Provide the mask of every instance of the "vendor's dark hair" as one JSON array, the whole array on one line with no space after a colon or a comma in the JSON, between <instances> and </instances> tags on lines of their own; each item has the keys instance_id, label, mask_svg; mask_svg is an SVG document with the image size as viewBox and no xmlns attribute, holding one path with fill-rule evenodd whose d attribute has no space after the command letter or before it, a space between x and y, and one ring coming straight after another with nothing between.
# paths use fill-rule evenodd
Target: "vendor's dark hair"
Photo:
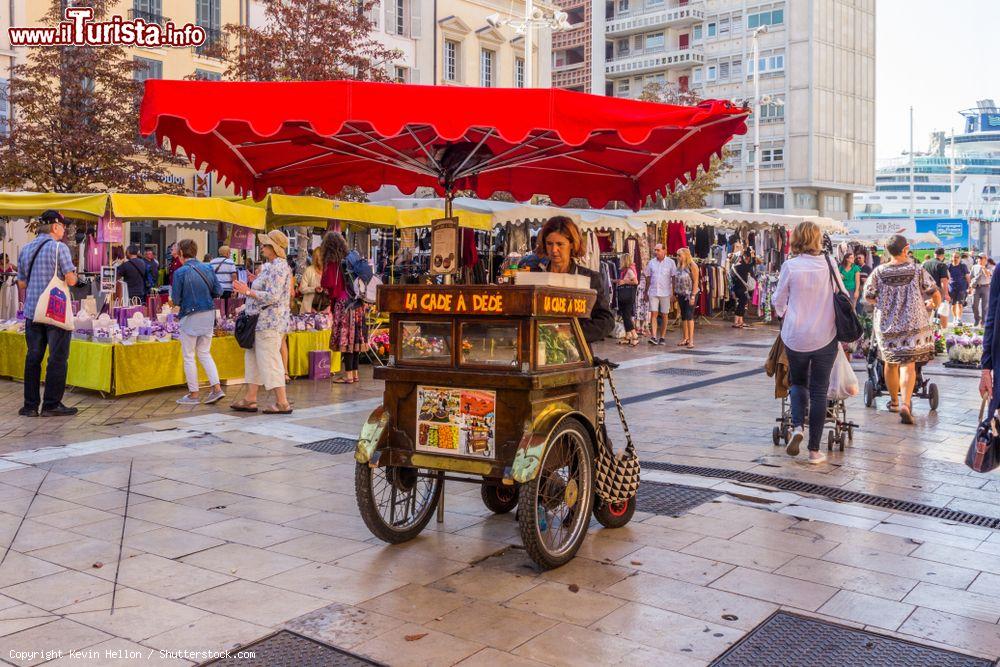
<instances>
[{"instance_id":1,"label":"vendor's dark hair","mask_svg":"<svg viewBox=\"0 0 1000 667\"><path fill-rule=\"evenodd\" d=\"M887 251L894 257L901 255L909 243L905 237L899 234L895 234L888 239L885 245Z\"/></svg>"},{"instance_id":2,"label":"vendor's dark hair","mask_svg":"<svg viewBox=\"0 0 1000 667\"><path fill-rule=\"evenodd\" d=\"M538 234L534 251L539 257L546 257L545 238L551 233L556 232L568 238L571 245L571 257L576 258L582 257L586 251L582 235L576 223L570 218L566 216L554 216L545 223Z\"/></svg>"},{"instance_id":3,"label":"vendor's dark hair","mask_svg":"<svg viewBox=\"0 0 1000 667\"><path fill-rule=\"evenodd\" d=\"M323 237L321 247L322 260L324 265L332 263L339 265L349 252L346 240L341 233L333 231L328 231Z\"/></svg>"}]
</instances>

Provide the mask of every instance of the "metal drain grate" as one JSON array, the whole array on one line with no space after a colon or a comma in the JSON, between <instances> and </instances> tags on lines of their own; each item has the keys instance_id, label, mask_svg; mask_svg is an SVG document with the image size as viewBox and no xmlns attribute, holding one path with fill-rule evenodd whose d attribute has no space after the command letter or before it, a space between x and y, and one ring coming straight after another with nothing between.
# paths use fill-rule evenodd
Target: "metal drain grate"
<instances>
[{"instance_id":1,"label":"metal drain grate","mask_svg":"<svg viewBox=\"0 0 1000 667\"><path fill-rule=\"evenodd\" d=\"M734 361L718 360L709 359L705 359L697 362L697 363L707 365L713 365L722 366L735 365L741 362Z\"/></svg>"},{"instance_id":2,"label":"metal drain grate","mask_svg":"<svg viewBox=\"0 0 1000 667\"><path fill-rule=\"evenodd\" d=\"M297 445L297 447L328 454L340 454L350 452L355 450L357 443L356 439L338 437Z\"/></svg>"},{"instance_id":3,"label":"metal drain grate","mask_svg":"<svg viewBox=\"0 0 1000 667\"><path fill-rule=\"evenodd\" d=\"M991 661L937 648L785 612L779 611L766 620L748 635L711 663L710 667L757 667L761 665L772 667L828 667L834 665L863 665L870 667L906 665L910 667L990 667Z\"/></svg>"},{"instance_id":4,"label":"metal drain grate","mask_svg":"<svg viewBox=\"0 0 1000 667\"><path fill-rule=\"evenodd\" d=\"M692 509L719 496L718 492L707 489L682 485L645 481L640 484L636 501L636 507L637 511L670 516L679 516Z\"/></svg>"},{"instance_id":5,"label":"metal drain grate","mask_svg":"<svg viewBox=\"0 0 1000 667\"><path fill-rule=\"evenodd\" d=\"M711 374L713 372L711 371L699 369L679 368L663 368L665 369L654 370L653 373L672 376L697 377Z\"/></svg>"},{"instance_id":6,"label":"metal drain grate","mask_svg":"<svg viewBox=\"0 0 1000 667\"><path fill-rule=\"evenodd\" d=\"M229 651L229 656L202 663L202 667L210 666L217 667L297 667L310 666L337 667L367 667L381 664L293 632L283 630L258 640L239 649Z\"/></svg>"},{"instance_id":7,"label":"metal drain grate","mask_svg":"<svg viewBox=\"0 0 1000 667\"><path fill-rule=\"evenodd\" d=\"M949 521L993 529L1000 528L1000 518L992 517L864 493L788 479L726 469L681 465L655 461L642 461L641 468L733 480L775 487L782 490L818 495L842 502L853 502L898 511L927 516Z\"/></svg>"},{"instance_id":8,"label":"metal drain grate","mask_svg":"<svg viewBox=\"0 0 1000 667\"><path fill-rule=\"evenodd\" d=\"M668 351L671 352L669 353L696 356L709 356L718 354L718 352L712 351L701 350L683 349L676 349Z\"/></svg>"}]
</instances>

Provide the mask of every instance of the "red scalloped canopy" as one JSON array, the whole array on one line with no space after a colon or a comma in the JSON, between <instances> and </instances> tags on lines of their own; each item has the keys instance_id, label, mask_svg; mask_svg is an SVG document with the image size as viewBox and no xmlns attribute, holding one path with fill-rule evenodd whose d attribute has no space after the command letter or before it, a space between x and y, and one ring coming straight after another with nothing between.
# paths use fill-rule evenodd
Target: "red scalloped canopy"
<instances>
[{"instance_id":1,"label":"red scalloped canopy","mask_svg":"<svg viewBox=\"0 0 1000 667\"><path fill-rule=\"evenodd\" d=\"M637 210L649 195L673 189L710 161L735 134L745 134L747 111L724 101L707 101L693 108L590 95L557 89L512 89L421 86L347 81L299 82L230 82L147 80L141 108L140 129L143 135L154 134L191 158L200 169L204 164L241 193L262 199L273 186L294 194L306 187L319 187L333 195L348 185L370 192L389 184L408 194L424 185L444 194L447 184L457 190L473 190L481 198L503 190L523 201L537 194L548 195L558 206L573 198L586 198L594 208L618 199Z\"/></svg>"}]
</instances>

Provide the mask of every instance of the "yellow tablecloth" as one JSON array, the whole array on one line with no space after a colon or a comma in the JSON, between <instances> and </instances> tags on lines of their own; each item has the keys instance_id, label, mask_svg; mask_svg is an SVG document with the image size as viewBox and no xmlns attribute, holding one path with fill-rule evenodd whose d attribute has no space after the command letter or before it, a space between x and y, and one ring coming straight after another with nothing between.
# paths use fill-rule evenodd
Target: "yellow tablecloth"
<instances>
[{"instance_id":1,"label":"yellow tablecloth","mask_svg":"<svg viewBox=\"0 0 1000 667\"><path fill-rule=\"evenodd\" d=\"M111 345L77 340L72 340L70 346L70 354L68 362L67 385L107 393L111 392L113 351ZM0 332L0 375L23 381L26 352L26 339L22 333L8 331ZM44 380L48 354L41 368Z\"/></svg>"},{"instance_id":2,"label":"yellow tablecloth","mask_svg":"<svg viewBox=\"0 0 1000 667\"><path fill-rule=\"evenodd\" d=\"M70 386L120 395L168 387L185 385L180 341L135 343L128 345L95 343L73 339L70 348L67 382ZM291 332L288 336L290 374L294 376L307 376L309 369L308 351L328 349L330 331ZM213 338L211 352L222 380L242 379L244 372L244 350L238 346L233 336ZM23 333L0 332L0 375L19 380L23 379L26 343ZM331 373L340 370L340 353L331 353ZM202 382L207 380L199 363L199 377Z\"/></svg>"}]
</instances>

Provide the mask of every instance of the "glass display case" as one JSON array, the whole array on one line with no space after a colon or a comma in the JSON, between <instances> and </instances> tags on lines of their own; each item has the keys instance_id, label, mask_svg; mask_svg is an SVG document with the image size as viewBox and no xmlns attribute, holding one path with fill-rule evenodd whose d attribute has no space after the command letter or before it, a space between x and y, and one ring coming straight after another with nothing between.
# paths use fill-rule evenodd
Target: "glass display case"
<instances>
[{"instance_id":1,"label":"glass display case","mask_svg":"<svg viewBox=\"0 0 1000 667\"><path fill-rule=\"evenodd\" d=\"M537 327L538 337L536 348L536 367L541 368L547 366L557 366L579 362L583 357L573 324L569 321L550 323L539 322Z\"/></svg>"},{"instance_id":2,"label":"glass display case","mask_svg":"<svg viewBox=\"0 0 1000 667\"><path fill-rule=\"evenodd\" d=\"M462 322L460 325L461 353L460 361L461 365L509 368L517 368L519 364L518 346L519 338L519 324L515 322Z\"/></svg>"},{"instance_id":3,"label":"glass display case","mask_svg":"<svg viewBox=\"0 0 1000 667\"><path fill-rule=\"evenodd\" d=\"M452 361L452 326L449 322L409 321L404 321L399 324L400 336L400 356L403 361L440 365L450 365Z\"/></svg>"}]
</instances>

